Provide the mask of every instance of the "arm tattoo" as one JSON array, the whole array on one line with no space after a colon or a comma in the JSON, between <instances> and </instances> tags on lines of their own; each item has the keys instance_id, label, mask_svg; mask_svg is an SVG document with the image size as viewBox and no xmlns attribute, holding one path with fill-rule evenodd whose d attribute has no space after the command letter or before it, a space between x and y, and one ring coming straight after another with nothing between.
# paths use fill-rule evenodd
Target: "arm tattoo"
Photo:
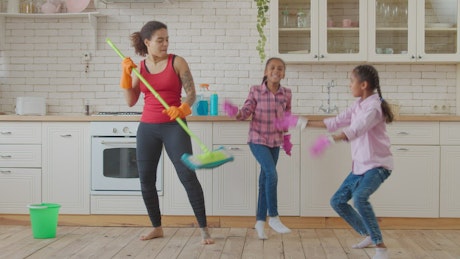
<instances>
[{"instance_id":1,"label":"arm tattoo","mask_svg":"<svg viewBox=\"0 0 460 259\"><path fill-rule=\"evenodd\" d=\"M196 97L195 88L193 78L189 70L188 70L186 71L180 75L180 80L181 78L182 85L186 93L186 96L184 102L187 102L191 107L195 101Z\"/></svg>"}]
</instances>

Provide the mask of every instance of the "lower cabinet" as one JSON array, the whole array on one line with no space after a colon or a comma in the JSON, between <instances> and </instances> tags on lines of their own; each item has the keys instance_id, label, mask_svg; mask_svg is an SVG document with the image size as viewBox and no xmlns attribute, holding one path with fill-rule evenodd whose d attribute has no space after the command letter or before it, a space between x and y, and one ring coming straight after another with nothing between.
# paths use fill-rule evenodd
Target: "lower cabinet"
<instances>
[{"instance_id":1,"label":"lower cabinet","mask_svg":"<svg viewBox=\"0 0 460 259\"><path fill-rule=\"evenodd\" d=\"M0 168L0 213L25 214L29 213L29 209L26 206L30 204L41 203L41 169L37 168Z\"/></svg>"},{"instance_id":2,"label":"lower cabinet","mask_svg":"<svg viewBox=\"0 0 460 259\"><path fill-rule=\"evenodd\" d=\"M440 194L440 217L460 217L460 189L458 185L460 182L460 175L459 171L460 165L460 122L440 122L441 162L441 166L440 185L441 189Z\"/></svg>"},{"instance_id":3,"label":"lower cabinet","mask_svg":"<svg viewBox=\"0 0 460 259\"><path fill-rule=\"evenodd\" d=\"M324 129L307 128L302 134L302 147L301 174L300 178L301 186L301 198L300 205L301 211L300 216L325 216L336 217L337 215L330 206L330 199L345 178L351 171L351 156L349 144L342 142L335 144L327 149L320 157L312 157L309 153L309 149L320 134L328 134Z\"/></svg>"},{"instance_id":4,"label":"lower cabinet","mask_svg":"<svg viewBox=\"0 0 460 259\"><path fill-rule=\"evenodd\" d=\"M230 216L236 215L241 216L254 216L256 212L257 196L256 197L257 190L256 177L257 173L256 168L256 162L252 155L248 145L230 145L229 148L234 157L235 161L213 169L213 215Z\"/></svg>"},{"instance_id":5,"label":"lower cabinet","mask_svg":"<svg viewBox=\"0 0 460 259\"><path fill-rule=\"evenodd\" d=\"M44 122L42 125L42 162L42 202L56 203L61 204L60 213L71 214L90 214L90 146L89 123L79 122Z\"/></svg>"},{"instance_id":6,"label":"lower cabinet","mask_svg":"<svg viewBox=\"0 0 460 259\"><path fill-rule=\"evenodd\" d=\"M440 158L439 137L436 124L418 123L402 123L394 122L393 129L389 129L389 135L393 145L391 149L394 157L394 169L391 175L371 197L371 202L377 216L394 217L439 217L439 178ZM321 156L317 158L311 158L308 154L304 155L301 163L302 170L301 181L302 185L301 192L301 216L337 216L328 203L330 199L351 170L350 144L341 142L333 145ZM307 151L318 135L326 132L320 129L308 129L302 136L302 143L307 145L302 149ZM425 145L413 145L420 138ZM406 142L410 144L403 145Z\"/></svg>"},{"instance_id":7,"label":"lower cabinet","mask_svg":"<svg viewBox=\"0 0 460 259\"><path fill-rule=\"evenodd\" d=\"M394 159L394 170L390 176L371 197L372 202L376 215L388 217L439 217L439 173L440 159L439 161L440 150L439 146L424 146L396 145L391 148Z\"/></svg>"}]
</instances>

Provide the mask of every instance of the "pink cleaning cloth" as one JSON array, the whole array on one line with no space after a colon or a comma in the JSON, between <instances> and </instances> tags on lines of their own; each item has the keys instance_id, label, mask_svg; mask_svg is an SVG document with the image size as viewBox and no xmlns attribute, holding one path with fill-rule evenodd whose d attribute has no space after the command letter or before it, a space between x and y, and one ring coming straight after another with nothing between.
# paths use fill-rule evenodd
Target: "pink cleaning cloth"
<instances>
[{"instance_id":1,"label":"pink cleaning cloth","mask_svg":"<svg viewBox=\"0 0 460 259\"><path fill-rule=\"evenodd\" d=\"M293 146L290 140L291 139L291 135L289 134L285 134L283 138L284 138L283 144L282 146L285 151L287 155L291 156L291 154L292 146Z\"/></svg>"},{"instance_id":2,"label":"pink cleaning cloth","mask_svg":"<svg viewBox=\"0 0 460 259\"><path fill-rule=\"evenodd\" d=\"M321 156L324 152L334 141L332 137L331 136L321 135L316 139L316 140L314 144L310 147L310 155L313 157L317 157Z\"/></svg>"},{"instance_id":3,"label":"pink cleaning cloth","mask_svg":"<svg viewBox=\"0 0 460 259\"><path fill-rule=\"evenodd\" d=\"M223 107L224 112L230 117L235 117L238 112L238 107L230 102L231 101L225 100L222 105Z\"/></svg>"},{"instance_id":4,"label":"pink cleaning cloth","mask_svg":"<svg viewBox=\"0 0 460 259\"><path fill-rule=\"evenodd\" d=\"M285 112L284 116L281 118L279 118L275 119L274 124L276 129L284 131L286 131L292 128L296 127L299 118L297 117L299 116L293 115L289 112Z\"/></svg>"}]
</instances>

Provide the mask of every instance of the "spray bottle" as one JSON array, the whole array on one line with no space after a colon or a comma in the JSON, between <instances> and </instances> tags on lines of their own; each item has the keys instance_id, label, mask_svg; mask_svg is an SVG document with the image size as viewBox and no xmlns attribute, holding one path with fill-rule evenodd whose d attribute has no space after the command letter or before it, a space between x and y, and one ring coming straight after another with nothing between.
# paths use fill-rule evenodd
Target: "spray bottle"
<instances>
[{"instance_id":1,"label":"spray bottle","mask_svg":"<svg viewBox=\"0 0 460 259\"><path fill-rule=\"evenodd\" d=\"M209 86L208 84L200 84L198 93L196 96L196 100L192 108L192 111L193 115L203 116L207 116L208 114L208 101L206 98L204 93L208 90Z\"/></svg>"},{"instance_id":2,"label":"spray bottle","mask_svg":"<svg viewBox=\"0 0 460 259\"><path fill-rule=\"evenodd\" d=\"M215 92L211 94L210 99L210 115L213 116L217 116L218 114L218 96Z\"/></svg>"}]
</instances>

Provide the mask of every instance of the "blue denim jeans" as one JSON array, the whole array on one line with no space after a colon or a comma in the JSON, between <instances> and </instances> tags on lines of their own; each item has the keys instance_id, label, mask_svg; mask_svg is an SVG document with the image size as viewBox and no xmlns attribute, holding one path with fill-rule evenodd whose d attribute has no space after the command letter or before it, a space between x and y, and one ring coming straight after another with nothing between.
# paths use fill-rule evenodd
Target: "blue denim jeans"
<instances>
[{"instance_id":1,"label":"blue denim jeans","mask_svg":"<svg viewBox=\"0 0 460 259\"><path fill-rule=\"evenodd\" d=\"M251 151L261 167L259 179L258 196L258 202L256 218L257 220L266 221L267 211L269 216L272 217L278 216L277 197L277 187L278 177L276 167L279 156L280 147L275 147L271 148L267 146L253 143L248 143Z\"/></svg>"},{"instance_id":2,"label":"blue denim jeans","mask_svg":"<svg viewBox=\"0 0 460 259\"><path fill-rule=\"evenodd\" d=\"M336 192L331 198L330 203L332 207L355 231L364 236L370 235L371 239L375 245L383 242L382 235L375 215L369 200L370 195L374 193L379 187L390 175L392 171L381 167L377 167L369 170L362 175L356 175L350 173ZM354 202L354 208L347 203L352 198Z\"/></svg>"}]
</instances>

